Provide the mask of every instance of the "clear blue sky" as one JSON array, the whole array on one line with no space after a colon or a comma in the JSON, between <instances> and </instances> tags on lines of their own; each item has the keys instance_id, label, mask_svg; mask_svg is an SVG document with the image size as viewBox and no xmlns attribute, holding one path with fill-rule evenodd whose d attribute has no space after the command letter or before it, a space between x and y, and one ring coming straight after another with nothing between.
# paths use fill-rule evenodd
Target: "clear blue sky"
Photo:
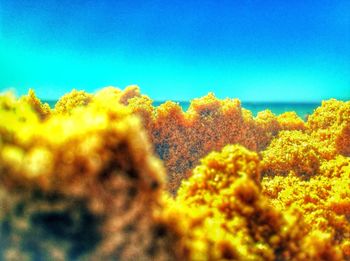
<instances>
[{"instance_id":1,"label":"clear blue sky","mask_svg":"<svg viewBox=\"0 0 350 261\"><path fill-rule=\"evenodd\" d=\"M132 84L138 84L143 92L156 100L187 100L213 91L218 97L237 97L245 101L316 101L332 97L350 100L350 0L344 0L197 0L150 1L92 0L0 0L0 91L12 87L21 95L33 86L40 98L54 99L74 88L81 89L91 92L104 86L111 85L122 87Z\"/></svg>"}]
</instances>

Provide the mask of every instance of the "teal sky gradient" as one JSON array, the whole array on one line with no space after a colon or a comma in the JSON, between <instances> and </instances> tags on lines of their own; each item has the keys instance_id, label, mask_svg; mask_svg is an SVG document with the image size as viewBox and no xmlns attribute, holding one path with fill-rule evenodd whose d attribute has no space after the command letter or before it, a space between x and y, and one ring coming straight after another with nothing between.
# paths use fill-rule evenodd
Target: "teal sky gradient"
<instances>
[{"instance_id":1,"label":"teal sky gradient","mask_svg":"<svg viewBox=\"0 0 350 261\"><path fill-rule=\"evenodd\" d=\"M156 1L73 1L36 0L1 0L0 5L0 90L14 88L19 95L26 93L32 87L42 99L55 99L74 88L92 92L102 87L110 85L122 88L131 84L138 84L144 93L156 100L187 100L204 95L212 90L218 97L237 97L244 101L294 101L299 102L316 101L329 98L350 99L350 2L345 0L333 1L277 1L267 0L207 1Z\"/></svg>"}]
</instances>

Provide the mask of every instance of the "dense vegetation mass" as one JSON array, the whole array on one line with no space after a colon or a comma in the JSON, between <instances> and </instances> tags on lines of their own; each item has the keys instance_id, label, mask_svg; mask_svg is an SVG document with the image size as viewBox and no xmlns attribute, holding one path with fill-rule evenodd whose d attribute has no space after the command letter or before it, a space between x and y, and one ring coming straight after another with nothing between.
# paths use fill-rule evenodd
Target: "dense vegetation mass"
<instances>
[{"instance_id":1,"label":"dense vegetation mass","mask_svg":"<svg viewBox=\"0 0 350 261\"><path fill-rule=\"evenodd\" d=\"M179 105L169 101L157 107L153 107L151 98L141 94L138 87L131 86L123 90L108 86L94 94L74 90L61 98L53 109L40 101L31 89L27 95L17 99L10 92L0 95L0 259L11 260L194 260L350 260L350 103L334 100L324 101L305 122L292 111L276 116L269 109L253 117L251 112L242 108L238 99L219 100L212 94L193 100L187 112L183 112Z\"/></svg>"}]
</instances>

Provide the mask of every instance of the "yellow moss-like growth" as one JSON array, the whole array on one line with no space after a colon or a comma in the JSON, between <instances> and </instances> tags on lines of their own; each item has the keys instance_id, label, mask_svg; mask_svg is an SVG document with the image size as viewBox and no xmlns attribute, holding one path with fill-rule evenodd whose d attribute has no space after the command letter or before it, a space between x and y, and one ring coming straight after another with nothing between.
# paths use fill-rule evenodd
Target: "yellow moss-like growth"
<instances>
[{"instance_id":1,"label":"yellow moss-like growth","mask_svg":"<svg viewBox=\"0 0 350 261\"><path fill-rule=\"evenodd\" d=\"M235 145L236 146L227 146L220 152L213 152L211 153L201 161L201 165L195 168L192 175L188 181L184 181L179 191L177 199L192 204L204 204L210 206L214 204L215 197L213 196L222 193L226 189L232 189L231 187L237 179L242 178L254 181L257 186L259 185L260 174L259 165L259 159L257 153L249 151L243 147Z\"/></svg>"},{"instance_id":2,"label":"yellow moss-like growth","mask_svg":"<svg viewBox=\"0 0 350 261\"><path fill-rule=\"evenodd\" d=\"M327 101L323 101L321 106L315 110L315 111L308 119L307 123L308 131L318 137L318 139L326 145L334 150L334 154L341 154L346 156L350 156L350 101L344 102L333 99Z\"/></svg>"},{"instance_id":3,"label":"yellow moss-like growth","mask_svg":"<svg viewBox=\"0 0 350 261\"><path fill-rule=\"evenodd\" d=\"M286 176L264 177L262 184L264 194L270 198L273 205L279 210L284 211L293 208L298 209L303 215L309 231L321 231L327 233L336 246L340 246L343 252L344 257L346 260L350 259L350 254L348 251L348 247L350 236L350 224L349 220L350 212L350 159L339 155L336 159L329 161L324 161L320 168L319 173L308 180L302 180L292 172Z\"/></svg>"},{"instance_id":4,"label":"yellow moss-like growth","mask_svg":"<svg viewBox=\"0 0 350 261\"><path fill-rule=\"evenodd\" d=\"M33 109L33 110L37 112L41 119L45 119L50 116L51 112L51 110L49 104L45 103L42 103L36 96L34 90L31 89L27 92L29 93L25 96L21 97L20 102L28 103Z\"/></svg>"},{"instance_id":5,"label":"yellow moss-like growth","mask_svg":"<svg viewBox=\"0 0 350 261\"><path fill-rule=\"evenodd\" d=\"M317 173L320 165L320 154L317 141L312 140L310 136L300 131L281 131L278 136L274 139L266 150L261 152L263 159L263 173L267 175L285 175L292 171L298 176L302 176L306 178Z\"/></svg>"},{"instance_id":6,"label":"yellow moss-like growth","mask_svg":"<svg viewBox=\"0 0 350 261\"><path fill-rule=\"evenodd\" d=\"M131 111L139 116L140 116L142 122L149 135L149 137L152 137L152 131L154 128L154 107L152 106L153 100L149 98L150 97L143 95L139 95L141 96L136 96L129 99L128 102L128 108L132 110Z\"/></svg>"},{"instance_id":7,"label":"yellow moss-like growth","mask_svg":"<svg viewBox=\"0 0 350 261\"><path fill-rule=\"evenodd\" d=\"M323 129L330 129L332 126L337 125L342 122L342 115L339 115L339 111L340 112L344 113L346 111L347 103L333 99L331 99L326 101L322 101L322 105L316 109L315 110L313 114L308 117L307 125L310 129L315 131Z\"/></svg>"},{"instance_id":8,"label":"yellow moss-like growth","mask_svg":"<svg viewBox=\"0 0 350 261\"><path fill-rule=\"evenodd\" d=\"M251 122L251 124L249 128L250 130L255 131L253 135L256 133L260 136L256 151L259 151L265 148L271 141L275 135L277 135L280 130L279 122L278 121L276 116L269 110L265 110L265 111L258 112L257 117L256 115L255 121Z\"/></svg>"},{"instance_id":9,"label":"yellow moss-like growth","mask_svg":"<svg viewBox=\"0 0 350 261\"><path fill-rule=\"evenodd\" d=\"M281 130L304 130L306 129L305 122L294 112L286 112L276 117L279 124Z\"/></svg>"},{"instance_id":10,"label":"yellow moss-like growth","mask_svg":"<svg viewBox=\"0 0 350 261\"><path fill-rule=\"evenodd\" d=\"M140 90L138 86L133 85L127 87L123 90L111 86L103 88L94 94L93 99L98 99L101 97L108 100L112 104L117 104L115 105L121 104L129 108L131 112L140 116L143 125L148 133L149 137L152 138L153 121L155 110L156 109L152 106L153 100L148 97L148 96L140 94Z\"/></svg>"},{"instance_id":11,"label":"yellow moss-like growth","mask_svg":"<svg viewBox=\"0 0 350 261\"><path fill-rule=\"evenodd\" d=\"M350 212L350 178L350 158L341 155L348 155L350 142L349 128L350 124L350 103L333 100L323 102L321 107L317 108L314 113L310 115L304 131L283 131L274 139L266 150L261 152L263 159L262 168L265 176L262 183L264 194L268 196L275 207L282 211L294 208L298 209L303 215L309 231L325 231L334 243L341 248L345 260L350 260L349 246L350 232L350 224L349 220ZM317 248L313 247L315 252Z\"/></svg>"},{"instance_id":12,"label":"yellow moss-like growth","mask_svg":"<svg viewBox=\"0 0 350 261\"><path fill-rule=\"evenodd\" d=\"M256 119L255 119L257 124L262 128L269 132L272 136L276 135L280 128L279 125L279 123L276 116L270 110L266 110L264 111L258 112Z\"/></svg>"},{"instance_id":13,"label":"yellow moss-like growth","mask_svg":"<svg viewBox=\"0 0 350 261\"><path fill-rule=\"evenodd\" d=\"M70 113L72 109L76 108L77 107L85 106L91 102L93 95L89 94L84 91L79 91L74 89L69 93L68 93L61 97L57 103L56 104L54 109L55 113L60 114Z\"/></svg>"},{"instance_id":14,"label":"yellow moss-like growth","mask_svg":"<svg viewBox=\"0 0 350 261\"><path fill-rule=\"evenodd\" d=\"M249 113L247 113L248 126L248 130L251 134L256 140L257 145L255 150L260 151L264 150L277 135L280 131L287 130L305 130L305 122L301 118L297 116L295 112L287 112L277 116L269 110L258 112L258 113L255 119L251 119Z\"/></svg>"},{"instance_id":15,"label":"yellow moss-like growth","mask_svg":"<svg viewBox=\"0 0 350 261\"><path fill-rule=\"evenodd\" d=\"M0 176L0 260L177 260L181 259L181 249L177 248L178 236L171 228L167 227L156 218L155 214L161 206L160 195L164 182L165 175L160 163L153 155L146 133L142 129L138 118L132 115L128 109L117 104L106 103L107 97L96 98L86 107L71 108L70 113L56 114L43 121L37 111L33 110L31 105L8 94L0 97Z\"/></svg>"},{"instance_id":16,"label":"yellow moss-like growth","mask_svg":"<svg viewBox=\"0 0 350 261\"><path fill-rule=\"evenodd\" d=\"M330 258L327 260L341 260L342 256L339 246L332 245L334 242L329 234L317 230L311 235L299 212L294 209L281 212L269 204L268 199L261 194L260 183L260 167L259 158L257 154L237 145L225 147L220 153L213 152L203 159L201 165L196 168L188 181L184 181L179 190L178 195L169 212L178 217L185 214L186 218L179 226L185 235L185 245L189 254L189 258L193 260L319 260L319 258Z\"/></svg>"},{"instance_id":17,"label":"yellow moss-like growth","mask_svg":"<svg viewBox=\"0 0 350 261\"><path fill-rule=\"evenodd\" d=\"M275 207L282 211L294 208L298 209L303 215L309 231L318 231L326 232L336 246L340 246L345 259L349 261L350 257L348 248L350 235L350 224L349 220L350 210L350 158L336 154L343 152L337 145L336 140L340 138L338 130L347 126L345 114L346 107L344 103L333 100L326 102L309 117L308 126L305 132L297 131L283 131L274 139L266 150L261 153L263 159L262 166L264 178L262 184L264 194L268 196ZM342 110L343 118L336 115ZM349 142L348 137L343 135L345 142ZM343 120L334 120L338 118Z\"/></svg>"}]
</instances>

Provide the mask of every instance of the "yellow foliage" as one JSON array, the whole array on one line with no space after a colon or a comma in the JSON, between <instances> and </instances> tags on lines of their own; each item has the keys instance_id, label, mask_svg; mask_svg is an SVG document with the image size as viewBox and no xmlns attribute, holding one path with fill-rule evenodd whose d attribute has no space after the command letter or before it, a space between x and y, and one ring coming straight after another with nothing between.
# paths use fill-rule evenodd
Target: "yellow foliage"
<instances>
[{"instance_id":1,"label":"yellow foliage","mask_svg":"<svg viewBox=\"0 0 350 261\"><path fill-rule=\"evenodd\" d=\"M267 149L261 152L263 159L263 173L267 175L285 175L292 171L301 176L308 177L317 173L319 168L321 155L320 154L317 142L311 139L309 135L299 131L281 131L275 139L274 138Z\"/></svg>"},{"instance_id":2,"label":"yellow foliage","mask_svg":"<svg viewBox=\"0 0 350 261\"><path fill-rule=\"evenodd\" d=\"M37 112L41 119L45 119L50 116L51 112L51 110L50 106L46 103L43 104L36 96L34 90L31 89L27 92L29 93L25 96L21 97L20 102L27 103L33 108L33 110Z\"/></svg>"},{"instance_id":3,"label":"yellow foliage","mask_svg":"<svg viewBox=\"0 0 350 261\"><path fill-rule=\"evenodd\" d=\"M54 109L55 113L60 114L70 113L72 110L80 106L85 106L90 103L92 99L92 95L87 93L84 91L80 91L73 89L71 92L66 94L60 98L56 104Z\"/></svg>"},{"instance_id":4,"label":"yellow foliage","mask_svg":"<svg viewBox=\"0 0 350 261\"><path fill-rule=\"evenodd\" d=\"M74 90L60 99L53 110L39 100L31 89L25 97L17 99L10 93L0 94L0 205L0 259L11 260L66 258L81 259L170 260L350 260L350 102L331 100L323 102L308 119L306 123L293 112L287 112L277 116L268 110L259 113L254 118L251 112L243 108L237 99L217 99L213 93L192 101L188 111L184 112L178 103L168 101L158 107L153 107L151 98L141 94L138 86L130 86L123 90L108 86L93 94ZM22 247L28 243L36 245L34 251ZM164 191L165 184L170 192L177 195L174 199ZM162 165L153 152L162 160L167 172L166 176ZM47 220L54 220L58 230ZM42 256L36 256L37 250Z\"/></svg>"},{"instance_id":5,"label":"yellow foliage","mask_svg":"<svg viewBox=\"0 0 350 261\"><path fill-rule=\"evenodd\" d=\"M342 254L339 246L333 245L335 241L331 234L318 229L312 230L304 221L299 210L294 208L286 210L271 205L267 197L262 194L260 187L260 162L257 154L237 145L228 145L220 152L212 152L201 161L201 165L195 168L191 177L182 183L175 201L172 202L167 214L169 216L169 211L176 217L186 216L179 226L184 236L184 244L191 260L317 260L321 257L326 257L330 260L341 260Z\"/></svg>"},{"instance_id":6,"label":"yellow foliage","mask_svg":"<svg viewBox=\"0 0 350 261\"><path fill-rule=\"evenodd\" d=\"M64 112L52 114L43 122L39 113L24 99L17 100L10 94L0 96L0 172L0 260L57 260L98 260L104 259L131 260L176 260L181 259L180 250L174 249L179 238L174 231L155 218L154 213L161 209L161 202L160 198L164 184L165 174L159 160L154 157L146 134L141 127L138 117L134 116L129 109L106 99L95 99L86 106L74 107L68 100Z\"/></svg>"},{"instance_id":7,"label":"yellow foliage","mask_svg":"<svg viewBox=\"0 0 350 261\"><path fill-rule=\"evenodd\" d=\"M282 130L304 130L306 129L305 122L294 112L286 112L282 114L278 116L277 115L277 120Z\"/></svg>"},{"instance_id":8,"label":"yellow foliage","mask_svg":"<svg viewBox=\"0 0 350 261\"><path fill-rule=\"evenodd\" d=\"M346 156L350 156L350 101L345 102L334 100L336 99L331 99L327 101L323 101L321 106L317 108L313 114L309 117L307 123L308 131L318 137L319 140L327 145L327 146L332 147L335 153L341 154Z\"/></svg>"}]
</instances>

